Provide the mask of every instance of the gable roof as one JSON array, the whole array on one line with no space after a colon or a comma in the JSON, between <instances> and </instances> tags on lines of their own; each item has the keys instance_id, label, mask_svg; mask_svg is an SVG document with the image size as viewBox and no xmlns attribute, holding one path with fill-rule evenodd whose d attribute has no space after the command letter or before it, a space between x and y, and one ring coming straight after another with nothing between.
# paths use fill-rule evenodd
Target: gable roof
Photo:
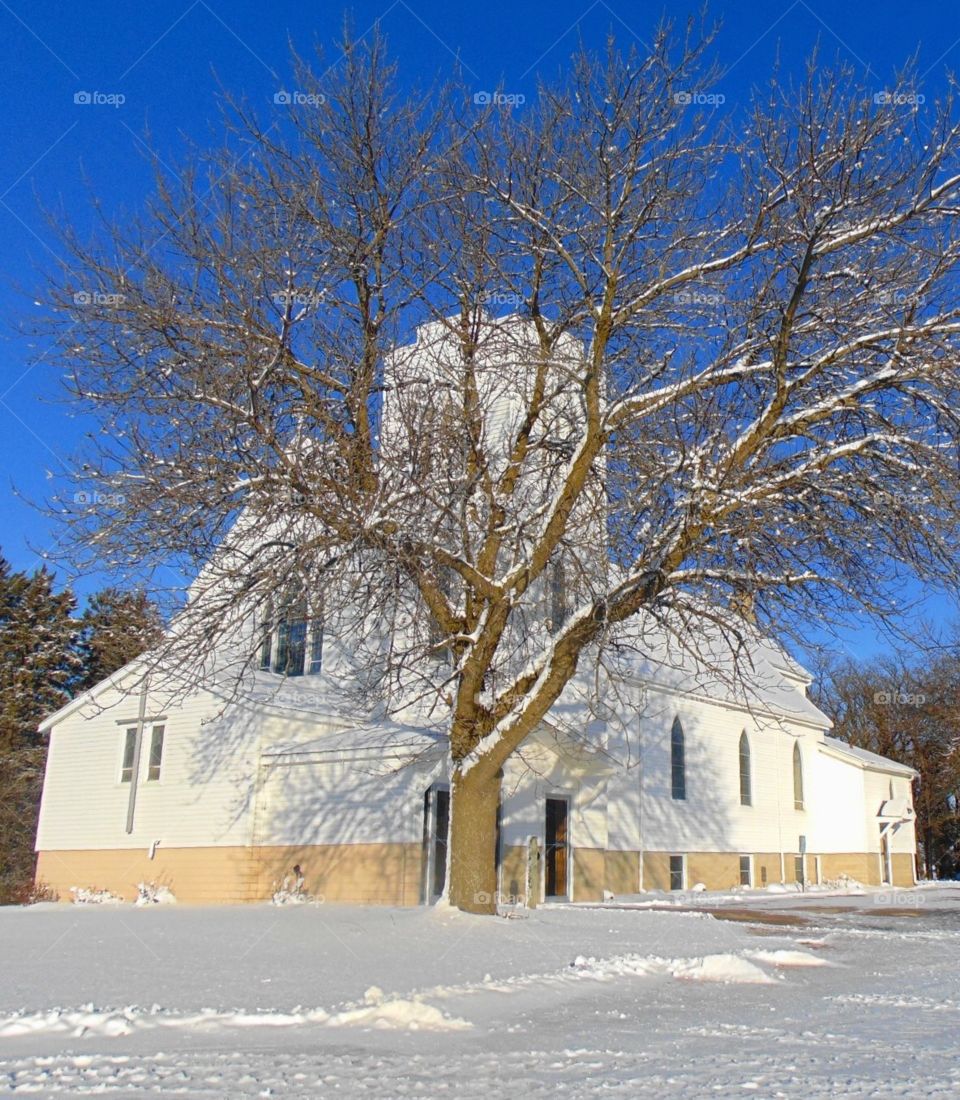
<instances>
[{"instance_id":1,"label":"gable roof","mask_svg":"<svg viewBox=\"0 0 960 1100\"><path fill-rule=\"evenodd\" d=\"M43 733L49 732L52 727L94 700L110 688L119 686L124 679L133 674L137 667L146 665L145 654L141 654L92 687L80 693L54 712L46 716L38 725L38 732Z\"/></svg>"},{"instance_id":2,"label":"gable roof","mask_svg":"<svg viewBox=\"0 0 960 1100\"><path fill-rule=\"evenodd\" d=\"M670 616L641 612L620 626L616 640L624 649L623 674L657 688L750 710L759 710L775 716L811 725L822 731L830 728L833 722L806 696L806 686L813 677L777 644L761 634L749 623L741 623L742 643L731 633L725 633L708 615L704 615L694 638L688 618L678 618L674 627Z\"/></svg>"},{"instance_id":3,"label":"gable roof","mask_svg":"<svg viewBox=\"0 0 960 1100\"><path fill-rule=\"evenodd\" d=\"M381 758L388 755L392 758L433 759L445 744L445 736L437 729L384 721L384 722L331 731L305 740L280 741L264 747L262 757L265 762L292 764L318 762L335 756L345 759L363 758L369 756Z\"/></svg>"},{"instance_id":4,"label":"gable roof","mask_svg":"<svg viewBox=\"0 0 960 1100\"><path fill-rule=\"evenodd\" d=\"M918 774L915 769L908 766L867 750L849 744L837 738L824 736L823 741L823 746L829 753L843 758L849 762L853 762L865 769L881 771L912 778Z\"/></svg>"}]
</instances>

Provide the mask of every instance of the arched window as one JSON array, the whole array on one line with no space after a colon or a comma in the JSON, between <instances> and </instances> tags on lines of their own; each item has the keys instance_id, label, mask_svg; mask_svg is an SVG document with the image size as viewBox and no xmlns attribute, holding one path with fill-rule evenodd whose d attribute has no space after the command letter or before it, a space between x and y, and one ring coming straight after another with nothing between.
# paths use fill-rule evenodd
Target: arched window
<instances>
[{"instance_id":1,"label":"arched window","mask_svg":"<svg viewBox=\"0 0 960 1100\"><path fill-rule=\"evenodd\" d=\"M742 805L748 806L752 805L751 766L750 747L745 730L741 735L739 745L740 801Z\"/></svg>"},{"instance_id":2,"label":"arched window","mask_svg":"<svg viewBox=\"0 0 960 1100\"><path fill-rule=\"evenodd\" d=\"M804 805L803 774L802 767L802 759L799 742L795 742L793 750L793 784L795 809L803 811Z\"/></svg>"},{"instance_id":3,"label":"arched window","mask_svg":"<svg viewBox=\"0 0 960 1100\"><path fill-rule=\"evenodd\" d=\"M675 718L671 732L671 782L672 798L678 800L685 800L685 741L683 729L679 718Z\"/></svg>"},{"instance_id":4,"label":"arched window","mask_svg":"<svg viewBox=\"0 0 960 1100\"><path fill-rule=\"evenodd\" d=\"M308 603L299 586L294 586L278 602L278 607L275 611L272 601L265 605L260 625L259 657L258 664L260 670L292 677L319 673L322 667L323 621L319 606L312 616L308 611Z\"/></svg>"}]
</instances>

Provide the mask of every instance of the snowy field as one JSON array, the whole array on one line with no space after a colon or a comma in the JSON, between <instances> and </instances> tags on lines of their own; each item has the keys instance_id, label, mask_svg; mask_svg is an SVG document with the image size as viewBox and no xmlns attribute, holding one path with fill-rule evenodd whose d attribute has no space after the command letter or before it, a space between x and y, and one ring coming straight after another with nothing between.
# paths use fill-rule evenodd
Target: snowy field
<instances>
[{"instance_id":1,"label":"snowy field","mask_svg":"<svg viewBox=\"0 0 960 1100\"><path fill-rule=\"evenodd\" d=\"M214 908L75 905L0 910L0 1093L196 1097L661 1097L960 1097L960 885L855 894L783 894L648 896L619 908L546 907L508 919L475 918L449 912L312 906Z\"/></svg>"}]
</instances>

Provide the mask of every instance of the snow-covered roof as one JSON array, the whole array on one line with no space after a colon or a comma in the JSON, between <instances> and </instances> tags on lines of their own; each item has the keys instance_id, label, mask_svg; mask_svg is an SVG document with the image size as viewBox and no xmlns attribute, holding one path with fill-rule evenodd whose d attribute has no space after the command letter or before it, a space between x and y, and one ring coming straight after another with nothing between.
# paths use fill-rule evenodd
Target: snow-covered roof
<instances>
[{"instance_id":1,"label":"snow-covered roof","mask_svg":"<svg viewBox=\"0 0 960 1100\"><path fill-rule=\"evenodd\" d=\"M912 768L908 766L867 750L849 744L836 738L824 736L822 746L832 753L856 762L863 768L882 771L909 777L914 777L918 773Z\"/></svg>"},{"instance_id":2,"label":"snow-covered roof","mask_svg":"<svg viewBox=\"0 0 960 1100\"><path fill-rule=\"evenodd\" d=\"M881 804L877 816L881 819L889 821L906 821L911 819L913 815L912 808L905 798L885 800Z\"/></svg>"},{"instance_id":3,"label":"snow-covered roof","mask_svg":"<svg viewBox=\"0 0 960 1100\"><path fill-rule=\"evenodd\" d=\"M135 674L138 682L146 668L144 655L135 658L92 687L76 696L54 712L46 716L39 724L38 731L42 733L48 732L57 724L96 699L110 688L119 687L126 679L132 679Z\"/></svg>"},{"instance_id":4,"label":"snow-covered roof","mask_svg":"<svg viewBox=\"0 0 960 1100\"><path fill-rule=\"evenodd\" d=\"M306 740L294 740L274 744L263 750L262 756L266 762L281 763L304 762L333 755L352 755L383 754L430 757L445 749L446 735L437 728L419 727L386 721L342 730L337 730Z\"/></svg>"},{"instance_id":5,"label":"snow-covered roof","mask_svg":"<svg viewBox=\"0 0 960 1100\"><path fill-rule=\"evenodd\" d=\"M830 728L833 722L807 697L805 689L811 678L805 669L771 640L762 636L749 624L743 624L741 645L732 635L726 636L707 615L695 628L688 622L671 627L668 621L642 612L625 623L618 632L617 641L622 648L624 674L647 685L730 705L764 711L779 717L811 724L821 730Z\"/></svg>"}]
</instances>

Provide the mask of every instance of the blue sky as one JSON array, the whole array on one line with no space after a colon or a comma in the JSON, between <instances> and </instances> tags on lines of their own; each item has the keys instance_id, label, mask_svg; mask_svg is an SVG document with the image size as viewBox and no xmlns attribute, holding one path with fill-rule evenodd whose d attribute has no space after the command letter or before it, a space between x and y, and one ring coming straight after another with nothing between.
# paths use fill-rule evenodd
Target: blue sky
<instances>
[{"instance_id":1,"label":"blue sky","mask_svg":"<svg viewBox=\"0 0 960 1100\"><path fill-rule=\"evenodd\" d=\"M305 54L317 40L332 48L347 10L359 34L380 18L406 78L429 77L459 60L479 91L502 84L509 91L531 94L537 73L551 74L564 64L579 35L598 46L611 28L623 45L648 38L665 9L663 4L621 0L459 4L427 0L317 4L208 0L131 5L90 0L72 5L0 0L0 265L0 547L16 568L35 568L38 551L55 551L57 532L28 501L41 499L49 486L47 471L64 468L87 426L60 397L55 369L42 360L35 365L29 328L34 288L58 250L41 208L61 209L75 225L90 224L89 195L96 194L109 214L137 208L149 192L150 176L143 141L146 132L162 156L175 164L185 137L201 142L216 141L220 85L266 108L289 72L289 43ZM725 71L719 85L729 109L745 101L753 85L764 83L778 50L784 75L799 72L804 58L819 40L824 56L849 59L879 91L889 85L893 70L916 48L930 95L943 88L945 68L960 68L960 7L949 4L910 4L895 0L837 4L823 0L771 0L767 2L714 2L709 13L723 23L715 52ZM871 627L852 622L844 643L858 651L878 645ZM74 103L77 91L124 97L122 106ZM931 595L925 610L936 619L949 614L942 599ZM666 8L679 21L699 11L696 2ZM78 581L81 594L110 579L102 576Z\"/></svg>"}]
</instances>

